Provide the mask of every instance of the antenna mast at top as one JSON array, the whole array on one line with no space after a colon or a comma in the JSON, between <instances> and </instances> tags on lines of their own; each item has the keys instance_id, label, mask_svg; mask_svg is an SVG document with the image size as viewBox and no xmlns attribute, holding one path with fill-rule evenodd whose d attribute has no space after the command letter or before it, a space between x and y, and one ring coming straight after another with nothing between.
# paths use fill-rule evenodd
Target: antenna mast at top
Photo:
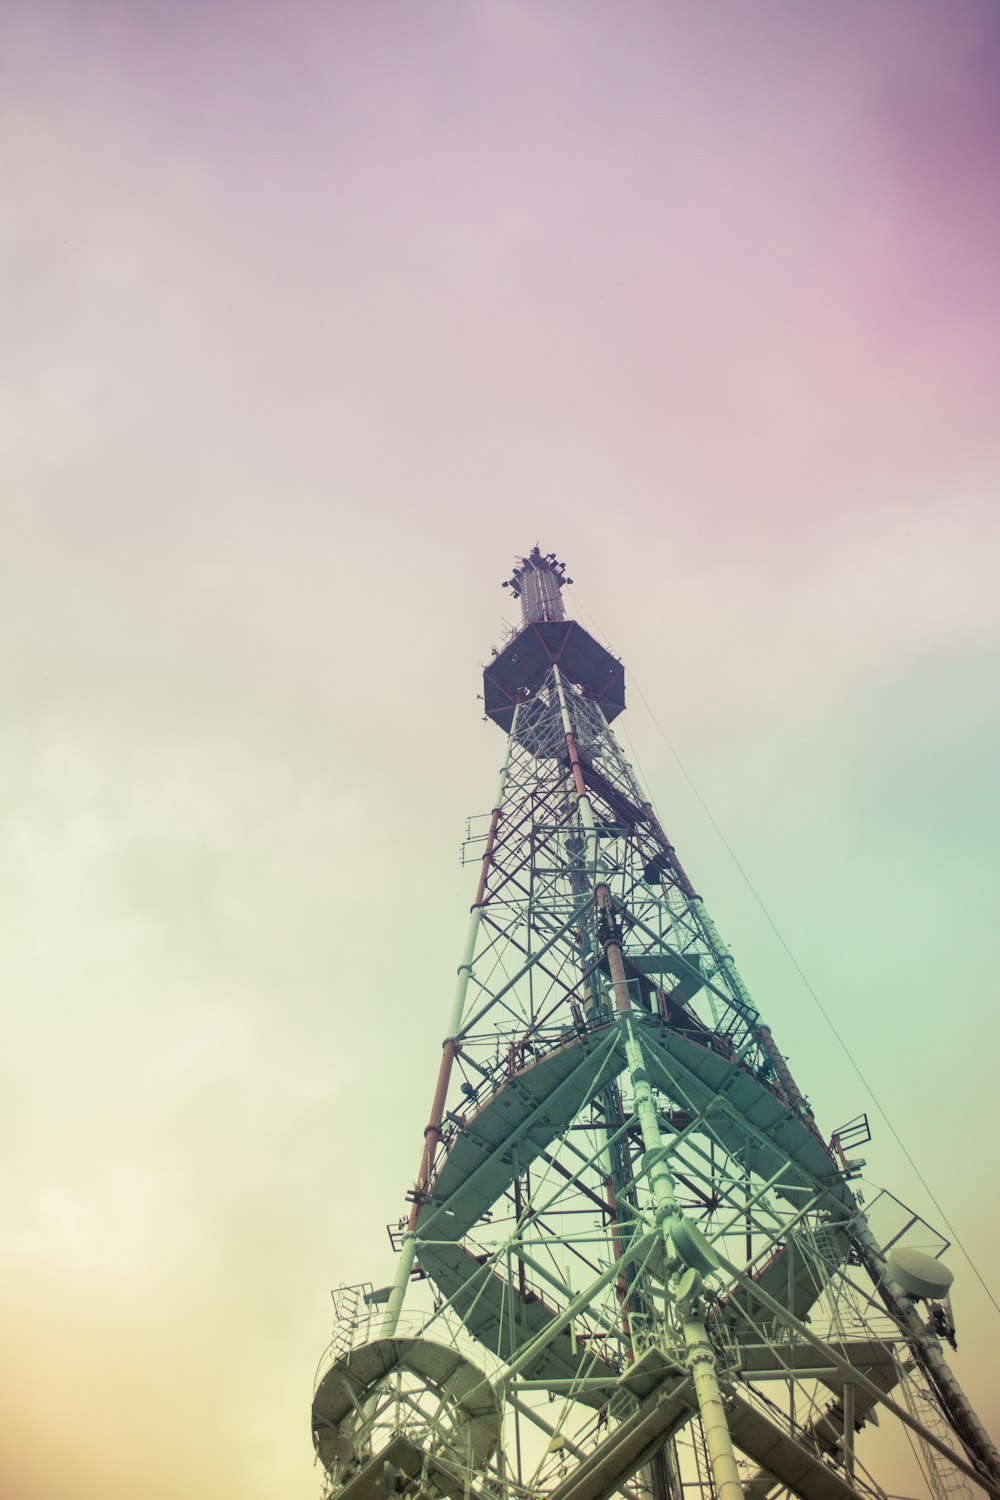
<instances>
[{"instance_id":1,"label":"antenna mast at top","mask_svg":"<svg viewBox=\"0 0 1000 1500\"><path fill-rule=\"evenodd\" d=\"M537 544L527 556L520 558L511 578L502 587L512 589L514 597L521 600L522 624L526 625L540 621L563 621L565 617L560 591L567 584L572 584L573 580L565 576L565 564L557 560L555 553L542 554Z\"/></svg>"}]
</instances>

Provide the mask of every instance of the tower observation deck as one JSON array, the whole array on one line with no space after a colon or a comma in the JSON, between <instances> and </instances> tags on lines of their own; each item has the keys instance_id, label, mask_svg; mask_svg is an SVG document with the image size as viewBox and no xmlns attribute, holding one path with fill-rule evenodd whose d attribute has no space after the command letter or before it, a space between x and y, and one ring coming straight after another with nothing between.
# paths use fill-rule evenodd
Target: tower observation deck
<instances>
[{"instance_id":1,"label":"tower observation deck","mask_svg":"<svg viewBox=\"0 0 1000 1500\"><path fill-rule=\"evenodd\" d=\"M856 1149L869 1138L864 1118L827 1135L820 1126L610 727L625 708L624 667L563 609L564 564L536 548L518 561L507 585L521 604L521 625L484 668L485 713L506 737L497 794L475 851L477 883L450 1004L442 1001L443 1048L406 1213L389 1234L398 1259L390 1285L342 1287L335 1295L339 1322L313 1399L312 1428L327 1495L362 1500L398 1493L419 1500L651 1500L880 1497L901 1489L870 1429L894 1427L911 1443L935 1500L983 1491L1000 1498L1000 1456L943 1354L954 1334L943 1240L911 1214L890 1225L882 1204L862 1205Z\"/></svg>"}]
</instances>

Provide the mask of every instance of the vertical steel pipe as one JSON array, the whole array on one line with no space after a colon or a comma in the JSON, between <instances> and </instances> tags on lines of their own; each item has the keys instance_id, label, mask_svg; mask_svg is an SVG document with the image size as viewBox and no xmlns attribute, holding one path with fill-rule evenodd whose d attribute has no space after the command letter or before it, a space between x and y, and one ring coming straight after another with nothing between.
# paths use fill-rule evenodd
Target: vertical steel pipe
<instances>
[{"instance_id":1,"label":"vertical steel pipe","mask_svg":"<svg viewBox=\"0 0 1000 1500\"><path fill-rule=\"evenodd\" d=\"M632 1086L633 1103L649 1165L648 1178L668 1260L676 1258L670 1231L671 1222L684 1218L677 1202L674 1179L667 1162L657 1108L643 1054L641 1040L633 1016L621 948L610 924L612 909L609 887L602 885L597 887L597 905L605 921L605 950L617 1006L624 1029L626 1058ZM697 1302L691 1302L683 1319L683 1333L688 1354L687 1363L692 1377L718 1500L745 1500L717 1375L715 1356Z\"/></svg>"}]
</instances>

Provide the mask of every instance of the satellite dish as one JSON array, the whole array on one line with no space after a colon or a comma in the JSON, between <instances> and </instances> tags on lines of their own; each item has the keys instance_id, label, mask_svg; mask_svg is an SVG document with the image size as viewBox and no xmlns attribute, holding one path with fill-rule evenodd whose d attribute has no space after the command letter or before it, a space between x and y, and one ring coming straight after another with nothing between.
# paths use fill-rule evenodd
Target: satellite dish
<instances>
[{"instance_id":1,"label":"satellite dish","mask_svg":"<svg viewBox=\"0 0 1000 1500\"><path fill-rule=\"evenodd\" d=\"M908 1295L919 1298L941 1299L947 1295L954 1278L953 1273L939 1261L916 1249L902 1247L891 1250L887 1262L889 1275Z\"/></svg>"},{"instance_id":2,"label":"satellite dish","mask_svg":"<svg viewBox=\"0 0 1000 1500\"><path fill-rule=\"evenodd\" d=\"M718 1268L718 1260L714 1251L704 1235L692 1224L682 1218L677 1218L670 1224L670 1236L676 1255L686 1266L704 1274L708 1274Z\"/></svg>"},{"instance_id":3,"label":"satellite dish","mask_svg":"<svg viewBox=\"0 0 1000 1500\"><path fill-rule=\"evenodd\" d=\"M698 1296L702 1288L702 1279L700 1273L694 1267L690 1267L682 1273L677 1282L675 1291L677 1300L681 1302L690 1301Z\"/></svg>"},{"instance_id":4,"label":"satellite dish","mask_svg":"<svg viewBox=\"0 0 1000 1500\"><path fill-rule=\"evenodd\" d=\"M339 1463L349 1463L354 1457L354 1445L346 1435L338 1435L330 1445L330 1456Z\"/></svg>"}]
</instances>

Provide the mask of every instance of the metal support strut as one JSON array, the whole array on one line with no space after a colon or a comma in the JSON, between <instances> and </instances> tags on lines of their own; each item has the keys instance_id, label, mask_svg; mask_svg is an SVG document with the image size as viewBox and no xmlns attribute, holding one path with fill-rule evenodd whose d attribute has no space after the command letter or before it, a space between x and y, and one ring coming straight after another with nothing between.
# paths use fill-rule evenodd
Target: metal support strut
<instances>
[{"instance_id":1,"label":"metal support strut","mask_svg":"<svg viewBox=\"0 0 1000 1500\"><path fill-rule=\"evenodd\" d=\"M638 1029L634 1020L620 945L610 920L611 900L607 885L597 886L597 907L604 919L605 949L615 1001L625 1036L625 1050L636 1116L639 1123L646 1161L650 1162L648 1177L668 1263L676 1260L671 1228L685 1219L677 1201L673 1176L667 1164L666 1152ZM718 1379L715 1358L697 1297L680 1304L688 1367L691 1372L718 1500L743 1500L744 1496Z\"/></svg>"}]
</instances>

